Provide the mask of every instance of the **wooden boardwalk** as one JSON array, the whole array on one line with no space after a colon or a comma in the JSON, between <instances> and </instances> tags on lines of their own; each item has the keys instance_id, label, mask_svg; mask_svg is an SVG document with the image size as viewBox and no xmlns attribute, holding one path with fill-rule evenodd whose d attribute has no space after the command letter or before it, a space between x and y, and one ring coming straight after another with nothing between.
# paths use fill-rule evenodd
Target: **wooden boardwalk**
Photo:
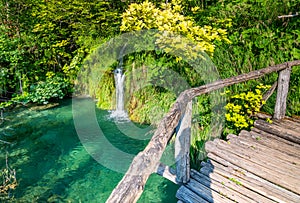
<instances>
[{"instance_id":1,"label":"wooden boardwalk","mask_svg":"<svg viewBox=\"0 0 300 203\"><path fill-rule=\"evenodd\" d=\"M182 185L176 195L180 202L189 202L193 203L202 202L300 202L300 132L300 120L289 120L285 118L290 77L292 66L300 66L300 59L257 70L244 74L220 80L198 87L188 89L181 93L169 111L159 123L151 139L145 149L135 156L126 173L107 199L106 203L136 203L143 192L146 183L151 174L156 173L177 184ZM195 97L236 84L259 78L278 71L278 78L263 97L265 101L277 90L273 119L276 120L271 124L259 119L255 124L255 128L250 132L243 131L239 136L230 135L228 142L217 139L206 144L209 160L203 163L200 173L190 169L190 146L192 115L192 101ZM160 160L169 142L175 135L175 151L174 155L176 170L166 165Z\"/></svg>"},{"instance_id":2,"label":"wooden boardwalk","mask_svg":"<svg viewBox=\"0 0 300 203\"><path fill-rule=\"evenodd\" d=\"M261 120L255 121L255 126L250 132L246 131L242 131L239 136L233 135L228 136L229 140L227 142L219 139L207 142L205 147L208 154L208 161L202 163L202 167L200 171L191 170L191 177L190 181L179 188L176 195L180 202L196 203L209 202L218 202L222 203L229 202L288 202L300 203L300 119L292 119L286 118L279 121L275 121L271 124Z\"/></svg>"}]
</instances>

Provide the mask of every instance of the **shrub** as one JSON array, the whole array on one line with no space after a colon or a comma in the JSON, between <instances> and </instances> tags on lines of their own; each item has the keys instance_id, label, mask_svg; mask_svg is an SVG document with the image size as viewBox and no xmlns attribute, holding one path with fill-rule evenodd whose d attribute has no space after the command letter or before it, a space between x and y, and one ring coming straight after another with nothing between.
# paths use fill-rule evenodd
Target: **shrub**
<instances>
[{"instance_id":1,"label":"shrub","mask_svg":"<svg viewBox=\"0 0 300 203\"><path fill-rule=\"evenodd\" d=\"M223 41L230 43L226 36L227 34L226 30L209 26L205 26L201 27L196 24L193 18L182 15L184 9L182 1L178 0L166 4L162 3L159 9L153 3L146 1L140 4L133 3L129 7L122 15L122 23L120 29L122 31L136 31L144 29L156 29L160 31L166 31L171 32L168 34L164 34L158 37L156 43L161 49L162 47L167 54L175 48L180 50L185 48L186 42L181 42L183 39L177 37L168 36L172 33L179 34L196 43L198 47L194 47L191 51L191 55L195 50L204 51L209 55L213 55L216 41Z\"/></svg>"},{"instance_id":2,"label":"shrub","mask_svg":"<svg viewBox=\"0 0 300 203\"><path fill-rule=\"evenodd\" d=\"M229 97L229 101L225 107L226 111L227 111L225 115L226 121L226 125L225 134L233 133L237 134L240 130L245 129L249 130L253 126L255 119L255 115L259 112L261 107L265 102L263 99L263 92L267 89L271 87L270 85L265 85L259 84L253 91L243 92ZM225 91L222 95L229 95L231 91Z\"/></svg>"},{"instance_id":3,"label":"shrub","mask_svg":"<svg viewBox=\"0 0 300 203\"><path fill-rule=\"evenodd\" d=\"M30 101L35 102L41 104L46 104L52 99L63 99L69 92L70 94L70 83L66 80L63 78L57 75L53 76L53 74L48 74L46 81L41 81L36 85L32 85L30 89L31 89L31 93L28 96Z\"/></svg>"}]
</instances>

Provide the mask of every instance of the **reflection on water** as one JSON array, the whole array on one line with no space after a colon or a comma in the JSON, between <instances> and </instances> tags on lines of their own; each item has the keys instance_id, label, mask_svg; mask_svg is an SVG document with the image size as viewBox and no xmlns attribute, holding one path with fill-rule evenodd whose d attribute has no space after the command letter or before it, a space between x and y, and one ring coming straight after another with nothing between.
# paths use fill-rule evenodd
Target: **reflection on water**
<instances>
[{"instance_id":1,"label":"reflection on water","mask_svg":"<svg viewBox=\"0 0 300 203\"><path fill-rule=\"evenodd\" d=\"M1 169L5 167L6 150L8 153L8 158L10 167L16 169L17 174L18 186L14 193L15 199L19 202L105 202L112 190L121 179L123 174L115 172L101 165L90 156L82 145L74 128L72 110L71 100L65 100L60 106L45 110L35 110L21 109L4 115L6 119L0 126L0 139L11 142L11 145L1 143L0 164ZM148 140L142 139L134 139L122 134L116 126L114 122L108 119L108 111L96 110L97 119L101 128L105 135L107 140L119 149L130 154L136 154L146 146ZM139 202L176 202L175 195L177 187L172 183L154 174L150 178L147 183L145 190ZM83 104L88 101L82 100ZM107 161L115 161L108 159Z\"/></svg>"}]
</instances>

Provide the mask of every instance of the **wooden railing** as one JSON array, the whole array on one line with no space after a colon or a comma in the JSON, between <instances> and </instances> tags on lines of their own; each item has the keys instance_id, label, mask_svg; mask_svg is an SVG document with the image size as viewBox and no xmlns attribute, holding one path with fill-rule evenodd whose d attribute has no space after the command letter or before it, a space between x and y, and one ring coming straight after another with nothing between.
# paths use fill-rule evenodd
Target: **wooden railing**
<instances>
[{"instance_id":1,"label":"wooden railing","mask_svg":"<svg viewBox=\"0 0 300 203\"><path fill-rule=\"evenodd\" d=\"M180 184L188 182L190 177L189 159L191 120L192 103L191 102L194 97L204 94L235 84L258 78L270 73L279 71L279 75L277 83L277 97L275 106L274 119L281 119L285 116L286 108L286 100L289 87L290 74L292 66L300 65L300 60L296 60L258 70L245 74L221 80L216 81L212 83L198 87L189 89L181 93L172 107L165 117L160 122L147 147L134 158L128 170L122 179L112 192L107 201L109 203L117 203L115 202L130 203L135 202L138 200L142 193L147 180L152 173L157 173L174 182ZM160 163L160 159L166 147L168 142L174 134L174 129L179 125L175 142L175 150L176 170L173 169Z\"/></svg>"}]
</instances>

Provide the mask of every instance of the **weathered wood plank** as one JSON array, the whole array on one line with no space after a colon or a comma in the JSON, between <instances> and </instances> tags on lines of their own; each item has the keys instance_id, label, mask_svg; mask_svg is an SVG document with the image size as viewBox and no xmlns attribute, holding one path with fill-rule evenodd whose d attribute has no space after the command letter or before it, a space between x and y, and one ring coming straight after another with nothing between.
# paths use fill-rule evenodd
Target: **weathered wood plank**
<instances>
[{"instance_id":1,"label":"weathered wood plank","mask_svg":"<svg viewBox=\"0 0 300 203\"><path fill-rule=\"evenodd\" d=\"M255 127L264 131L267 132L274 134L287 140L291 141L295 143L300 144L300 134L293 131L288 130L275 125L273 125L265 121L261 120L256 120L254 124Z\"/></svg>"},{"instance_id":2,"label":"weathered wood plank","mask_svg":"<svg viewBox=\"0 0 300 203\"><path fill-rule=\"evenodd\" d=\"M271 203L272 201L262 197L241 185L239 185L224 177L217 174L212 171L212 172L205 175L194 170L192 170L191 173L191 177L198 182L206 186L228 198L236 202L245 202L249 203L253 202L257 202L257 200L263 200L267 203L267 202ZM256 199L250 198L252 197L248 194L256 195Z\"/></svg>"},{"instance_id":3,"label":"weathered wood plank","mask_svg":"<svg viewBox=\"0 0 300 203\"><path fill-rule=\"evenodd\" d=\"M274 118L277 119L281 119L285 117L286 111L286 105L288 92L289 88L289 84L291 71L291 67L289 65L287 68L279 72L278 83L277 90L276 105L275 103Z\"/></svg>"},{"instance_id":4,"label":"weathered wood plank","mask_svg":"<svg viewBox=\"0 0 300 203\"><path fill-rule=\"evenodd\" d=\"M286 117L286 118L281 120L282 122L291 124L291 125L296 127L299 128L300 128L300 121L297 122L296 120L292 118Z\"/></svg>"},{"instance_id":5,"label":"weathered wood plank","mask_svg":"<svg viewBox=\"0 0 300 203\"><path fill-rule=\"evenodd\" d=\"M295 162L286 160L287 155L280 153L275 150L271 151L267 148L259 146L259 144L254 142L255 141L250 142L247 140L243 140L236 137L230 136L229 140L230 144L222 144L230 151L234 151L234 153L241 157L254 163L259 164L275 172L288 176L292 178L296 176L300 177L300 165L298 165ZM266 156L267 153L273 156Z\"/></svg>"},{"instance_id":6,"label":"weathered wood plank","mask_svg":"<svg viewBox=\"0 0 300 203\"><path fill-rule=\"evenodd\" d=\"M254 142L252 146L248 147L243 147L242 145L238 145L237 146L238 142L226 142L222 140L215 140L214 143L217 148L221 150L228 155L238 157L237 159L240 161L246 162L250 164L254 167L258 167L262 170L266 171L270 175L283 178L287 181L294 181L298 174L300 178L300 174L300 167L296 165L289 165L289 167L282 163L281 160L276 159L275 160L273 156L265 156L265 154L264 153L260 154L255 148Z\"/></svg>"},{"instance_id":7,"label":"weathered wood plank","mask_svg":"<svg viewBox=\"0 0 300 203\"><path fill-rule=\"evenodd\" d=\"M297 116L295 115L291 117L287 117L284 119L294 122L299 125L300 123L300 116Z\"/></svg>"},{"instance_id":8,"label":"weathered wood plank","mask_svg":"<svg viewBox=\"0 0 300 203\"><path fill-rule=\"evenodd\" d=\"M231 163L211 153L207 156L211 158L209 161L213 166L214 172L219 174L227 178L233 177L238 181L242 182L245 187L267 198L271 199L276 202L299 202L300 196L292 192L272 183L265 179L259 177L250 172ZM201 173L210 175L211 171L204 170L206 168L201 168Z\"/></svg>"},{"instance_id":9,"label":"weathered wood plank","mask_svg":"<svg viewBox=\"0 0 300 203\"><path fill-rule=\"evenodd\" d=\"M176 180L176 171L172 168L161 163L160 163L156 171L157 174L167 179L176 184L178 184L178 182Z\"/></svg>"},{"instance_id":10,"label":"weathered wood plank","mask_svg":"<svg viewBox=\"0 0 300 203\"><path fill-rule=\"evenodd\" d=\"M176 197L180 200L186 203L207 203L209 202L204 199L200 197L196 194L184 186L181 186L178 190L176 194Z\"/></svg>"},{"instance_id":11,"label":"weathered wood plank","mask_svg":"<svg viewBox=\"0 0 300 203\"><path fill-rule=\"evenodd\" d=\"M176 174L176 182L181 183L185 183L189 182L190 178L190 147L191 131L192 109L192 102L191 100L188 104L184 115L180 122L178 132L176 133L175 144L175 152Z\"/></svg>"},{"instance_id":12,"label":"weathered wood plank","mask_svg":"<svg viewBox=\"0 0 300 203\"><path fill-rule=\"evenodd\" d=\"M272 124L282 128L287 129L291 131L292 131L297 134L297 133L300 134L300 126L297 126L296 122L288 122L283 119L282 120L278 121L280 120L273 120Z\"/></svg>"},{"instance_id":13,"label":"weathered wood plank","mask_svg":"<svg viewBox=\"0 0 300 203\"><path fill-rule=\"evenodd\" d=\"M216 167L212 162L210 163L205 163L205 165L201 168L200 172L201 174L209 176L209 178L213 181L220 181L223 185L227 187L234 192L241 196L245 196L248 200L236 200L236 202L262 202L269 203L274 202L274 201L254 190L254 188L258 186L257 185L249 183L247 179L237 176L233 173L231 173L221 168L216 165ZM212 173L212 171L210 171L210 165L213 165L214 169ZM220 192L224 193L223 192L222 189Z\"/></svg>"},{"instance_id":14,"label":"weathered wood plank","mask_svg":"<svg viewBox=\"0 0 300 203\"><path fill-rule=\"evenodd\" d=\"M297 144L291 142L272 134L264 132L263 131L256 128L252 128L252 129L250 132L251 136L255 138L256 139L260 139L261 142L260 143L278 150L289 155L290 156L294 156L298 158L300 157L300 150L299 145L295 145ZM243 136L243 134L240 134L240 136Z\"/></svg>"},{"instance_id":15,"label":"weathered wood plank","mask_svg":"<svg viewBox=\"0 0 300 203\"><path fill-rule=\"evenodd\" d=\"M258 70L249 73L221 80L216 81L212 83L187 90L181 93L167 115L160 122L152 138L144 150L137 155L133 160L133 161L123 178L112 192L107 202L128 202L132 203L137 201L142 193L147 180L157 167L168 142L170 139L181 117L184 112L188 102L190 102L194 97L211 92L218 89L249 80L259 78L267 74L285 69L286 67L290 67L296 65L300 65L300 60L296 60Z\"/></svg>"},{"instance_id":16,"label":"weathered wood plank","mask_svg":"<svg viewBox=\"0 0 300 203\"><path fill-rule=\"evenodd\" d=\"M238 197L240 198L237 199L233 198L231 199L235 199L236 202L258 202L271 203L275 201L271 199L270 199L259 193L252 190L256 187L251 187L247 186L250 184L246 180L234 175L229 173L226 175L219 171L223 170L219 168L214 169L217 171L210 171L209 165L207 165L202 168L201 169L200 174L206 175L214 182L220 181L222 185L230 190L231 190L234 195L233 197L239 196ZM225 193L225 195L227 191L223 191L221 187L219 193Z\"/></svg>"},{"instance_id":17,"label":"weathered wood plank","mask_svg":"<svg viewBox=\"0 0 300 203\"><path fill-rule=\"evenodd\" d=\"M255 116L259 118L260 119L271 119L272 117L272 115L267 114L263 112L260 112L255 115Z\"/></svg>"},{"instance_id":18,"label":"weathered wood plank","mask_svg":"<svg viewBox=\"0 0 300 203\"><path fill-rule=\"evenodd\" d=\"M223 194L215 191L210 188L205 186L193 179L190 179L190 182L185 185L185 186L196 194L209 202L219 202L230 203L235 202L231 200Z\"/></svg>"},{"instance_id":19,"label":"weathered wood plank","mask_svg":"<svg viewBox=\"0 0 300 203\"><path fill-rule=\"evenodd\" d=\"M253 131L254 132L258 134L261 134L262 136L268 138L266 139L270 139L275 140L288 146L294 149L299 149L300 151L300 145L296 143L281 137L275 134L268 132L266 132L262 130L255 127L253 127L252 129L251 127L250 135Z\"/></svg>"},{"instance_id":20,"label":"weathered wood plank","mask_svg":"<svg viewBox=\"0 0 300 203\"><path fill-rule=\"evenodd\" d=\"M291 165L294 167L295 164L300 165L300 159L295 157L296 156L291 156L286 153L284 153L279 150L275 148L270 148L269 146L271 146L272 147L272 139L270 143L269 141L267 142L271 145L267 146L262 143L263 142L261 137L256 138L256 137L251 136L251 135L248 131L247 133L249 134L243 133L238 136L235 135L235 137L232 135L227 136L230 142L240 142L243 148L244 147L252 147L254 142L255 144L255 149L260 153L266 154L270 154L276 159L282 160L281 161L282 163L287 164L287 166Z\"/></svg>"},{"instance_id":21,"label":"weathered wood plank","mask_svg":"<svg viewBox=\"0 0 300 203\"><path fill-rule=\"evenodd\" d=\"M228 161L233 164L245 169L258 176L269 180L269 181L286 188L294 192L300 192L300 190L299 181L282 174L282 176L265 167L260 165L244 159L233 153L226 150L225 149L224 147L220 145L216 146L216 144L212 142L207 142L205 146L205 148L207 151L215 154L221 158Z\"/></svg>"},{"instance_id":22,"label":"weathered wood plank","mask_svg":"<svg viewBox=\"0 0 300 203\"><path fill-rule=\"evenodd\" d=\"M277 151L281 153L287 155L284 157L292 157L295 159L299 159L300 157L300 145L298 145L272 134L264 132L256 128L252 128L251 132L245 131L241 131L241 132L238 137L241 139L249 139L254 140L258 143L266 147Z\"/></svg>"},{"instance_id":23,"label":"weathered wood plank","mask_svg":"<svg viewBox=\"0 0 300 203\"><path fill-rule=\"evenodd\" d=\"M276 89L277 87L278 82L276 81L271 87L263 96L262 100L265 101L267 101L272 95Z\"/></svg>"}]
</instances>

